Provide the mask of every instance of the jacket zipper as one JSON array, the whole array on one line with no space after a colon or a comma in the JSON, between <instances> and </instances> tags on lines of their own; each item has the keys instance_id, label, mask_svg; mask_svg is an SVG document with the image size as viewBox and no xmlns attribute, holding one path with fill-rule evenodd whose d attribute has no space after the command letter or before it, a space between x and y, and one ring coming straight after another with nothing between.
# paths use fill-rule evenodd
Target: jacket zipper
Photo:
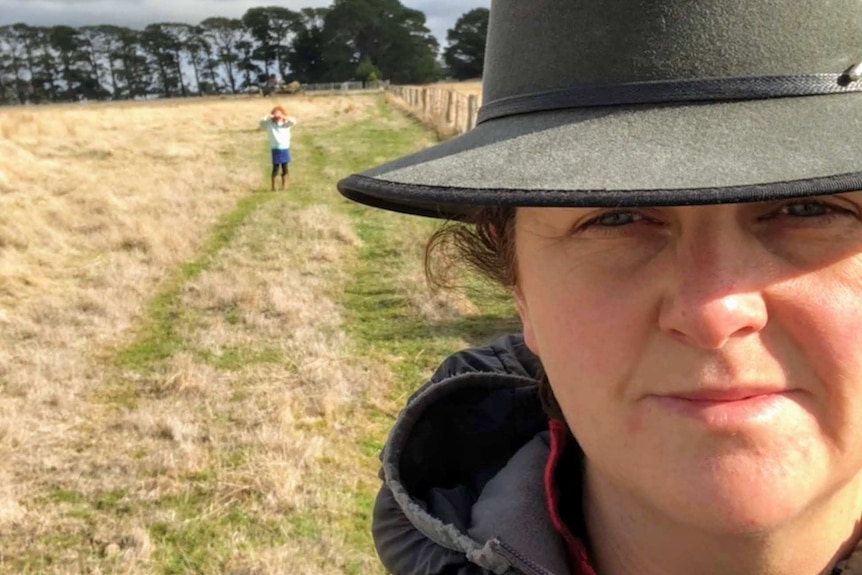
<instances>
[{"instance_id":1,"label":"jacket zipper","mask_svg":"<svg viewBox=\"0 0 862 575\"><path fill-rule=\"evenodd\" d=\"M499 539L495 539L489 543L493 550L504 558L516 569L523 575L569 575L567 574L554 574L536 563L520 554L516 550Z\"/></svg>"}]
</instances>

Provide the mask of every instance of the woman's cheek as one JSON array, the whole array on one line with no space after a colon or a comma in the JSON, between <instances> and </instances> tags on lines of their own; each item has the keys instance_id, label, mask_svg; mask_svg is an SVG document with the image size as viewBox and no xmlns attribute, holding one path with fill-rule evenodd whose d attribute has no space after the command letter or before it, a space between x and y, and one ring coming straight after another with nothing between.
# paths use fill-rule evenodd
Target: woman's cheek
<instances>
[{"instance_id":1,"label":"woman's cheek","mask_svg":"<svg viewBox=\"0 0 862 575\"><path fill-rule=\"evenodd\" d=\"M862 354L858 353L862 345L862 262L854 258L839 266L815 271L784 283L770 290L770 303L773 308L772 319L795 340L798 346L812 364L819 367L818 371L823 381L834 380L838 372L848 370L854 373L862 373Z\"/></svg>"}]
</instances>

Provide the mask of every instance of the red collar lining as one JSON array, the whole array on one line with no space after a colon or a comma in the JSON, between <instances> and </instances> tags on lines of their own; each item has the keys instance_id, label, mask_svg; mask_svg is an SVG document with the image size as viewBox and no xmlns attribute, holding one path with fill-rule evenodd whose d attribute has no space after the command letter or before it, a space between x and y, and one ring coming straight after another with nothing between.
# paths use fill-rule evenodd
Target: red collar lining
<instances>
[{"instance_id":1,"label":"red collar lining","mask_svg":"<svg viewBox=\"0 0 862 575\"><path fill-rule=\"evenodd\" d=\"M562 519L559 512L559 490L555 480L557 467L568 442L569 430L562 422L552 420L549 424L550 436L550 453L544 471L544 484L546 496L546 502L552 523L564 540L570 569L573 575L596 575L588 559L586 548L582 540L574 536L569 528Z\"/></svg>"}]
</instances>

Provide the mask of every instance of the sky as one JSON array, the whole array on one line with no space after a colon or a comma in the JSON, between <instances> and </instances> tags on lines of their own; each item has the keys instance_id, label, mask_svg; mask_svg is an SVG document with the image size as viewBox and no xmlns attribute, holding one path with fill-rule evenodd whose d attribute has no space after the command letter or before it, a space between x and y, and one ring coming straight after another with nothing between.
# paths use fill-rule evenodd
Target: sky
<instances>
[{"instance_id":1,"label":"sky","mask_svg":"<svg viewBox=\"0 0 862 575\"><path fill-rule=\"evenodd\" d=\"M307 7L322 7L332 5L332 0L0 0L0 25L22 22L36 26L46 26L62 24L74 26L102 24L110 24L139 28L151 23L164 22L178 22L196 24L208 17L219 16L238 18L242 16L248 8L260 6L277 5L296 10ZM428 27L442 46L446 46L446 33L462 14L476 7L490 7L490 0L400 0L404 6L422 11L426 14Z\"/></svg>"}]
</instances>

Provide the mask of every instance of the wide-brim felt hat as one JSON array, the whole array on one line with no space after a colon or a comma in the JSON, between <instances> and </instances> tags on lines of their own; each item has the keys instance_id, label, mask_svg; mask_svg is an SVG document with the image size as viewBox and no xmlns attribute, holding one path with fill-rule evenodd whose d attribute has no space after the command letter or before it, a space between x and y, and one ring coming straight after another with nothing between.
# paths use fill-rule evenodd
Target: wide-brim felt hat
<instances>
[{"instance_id":1,"label":"wide-brim felt hat","mask_svg":"<svg viewBox=\"0 0 862 575\"><path fill-rule=\"evenodd\" d=\"M372 206L428 216L467 220L476 206L634 206L691 205L769 200L862 190L862 3L858 0L492 0L483 83L483 100L477 128L460 137L341 180L337 186L344 196Z\"/></svg>"}]
</instances>

